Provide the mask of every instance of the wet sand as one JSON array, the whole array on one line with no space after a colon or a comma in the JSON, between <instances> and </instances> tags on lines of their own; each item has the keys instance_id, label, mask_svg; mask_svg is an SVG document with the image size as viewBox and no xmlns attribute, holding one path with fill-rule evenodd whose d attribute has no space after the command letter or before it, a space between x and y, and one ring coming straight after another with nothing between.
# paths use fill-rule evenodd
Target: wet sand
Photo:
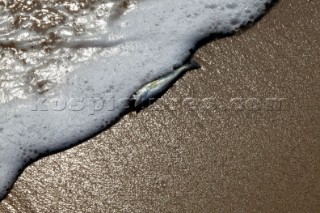
<instances>
[{"instance_id":1,"label":"wet sand","mask_svg":"<svg viewBox=\"0 0 320 213\"><path fill-rule=\"evenodd\" d=\"M26 169L7 198L0 205L0 212L177 212L316 212L320 210L320 77L320 28L318 22L320 18L320 1L282 0L267 15L254 26L240 34L213 42L201 48L196 55L196 60L202 64L203 69L190 72L177 82L161 100L138 114L132 113L126 116L110 129L86 143L61 153L45 158Z\"/></svg>"}]
</instances>

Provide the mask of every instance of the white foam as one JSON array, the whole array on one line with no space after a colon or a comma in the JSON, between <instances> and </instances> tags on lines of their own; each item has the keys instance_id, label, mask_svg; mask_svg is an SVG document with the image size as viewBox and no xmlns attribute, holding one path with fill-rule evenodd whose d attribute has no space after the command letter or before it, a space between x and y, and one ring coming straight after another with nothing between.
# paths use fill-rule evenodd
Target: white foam
<instances>
[{"instance_id":1,"label":"white foam","mask_svg":"<svg viewBox=\"0 0 320 213\"><path fill-rule=\"evenodd\" d=\"M145 1L141 0L124 14L116 18L110 11L99 13L99 19L88 12L82 14L78 21L90 28L85 34L75 35L66 29L62 32L62 39L58 42L59 48L54 50L54 54L47 56L33 43L34 49L29 49L28 56L35 57L44 54L44 59L30 58L35 66L43 60L54 57L56 65L50 61L35 73L43 80L48 80L53 83L48 86L49 92L43 93L38 91L14 75L24 75L28 67L24 64L19 64L13 59L6 68L7 79L14 79L12 84L8 84L0 109L0 197L4 197L19 173L19 169L23 168L29 161L43 154L76 144L104 128L118 117L126 106L126 101L118 101L123 98L128 98L144 84L172 70L173 66L182 63L189 55L191 50L198 41L212 33L229 33L254 20L264 12L265 4L272 0L151 0ZM38 35L31 31L19 32L23 34L14 34L7 36L2 36L2 44L11 39L19 47L31 48L26 38L34 38ZM60 100L60 104L64 101L68 103L67 107L63 110L54 104L56 100ZM84 109L79 105L79 100L83 100ZM47 103L41 104L42 98L47 98ZM103 8L108 6L108 2L98 8ZM99 107L102 99L105 107ZM18 93L14 92L13 88L18 88Z\"/></svg>"}]
</instances>

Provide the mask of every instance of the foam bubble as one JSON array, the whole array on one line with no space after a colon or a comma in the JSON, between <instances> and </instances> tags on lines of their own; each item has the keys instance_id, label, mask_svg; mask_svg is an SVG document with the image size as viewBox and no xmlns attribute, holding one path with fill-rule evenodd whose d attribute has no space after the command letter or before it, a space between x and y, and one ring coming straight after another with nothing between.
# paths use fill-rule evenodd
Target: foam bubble
<instances>
[{"instance_id":1,"label":"foam bubble","mask_svg":"<svg viewBox=\"0 0 320 213\"><path fill-rule=\"evenodd\" d=\"M4 197L18 175L21 168L40 155L74 145L103 129L120 115L126 107L126 100L144 84L172 70L174 65L183 63L197 42L212 33L230 33L261 15L270 0L172 0L124 1L91 1L89 5L68 5L55 4L44 9L19 7L12 9L1 7L3 13L0 18L0 44L3 48L1 52L7 55L1 59L1 80L0 135L0 197ZM11 26L13 19L22 14L28 18L18 19L17 27ZM41 23L42 19L51 21ZM10 51L15 51L13 55Z\"/></svg>"}]
</instances>

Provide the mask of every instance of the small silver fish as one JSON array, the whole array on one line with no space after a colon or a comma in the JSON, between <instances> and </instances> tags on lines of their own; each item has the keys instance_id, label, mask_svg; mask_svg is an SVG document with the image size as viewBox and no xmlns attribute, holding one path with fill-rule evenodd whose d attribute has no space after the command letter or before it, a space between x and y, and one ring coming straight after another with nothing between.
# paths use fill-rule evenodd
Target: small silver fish
<instances>
[{"instance_id":1,"label":"small silver fish","mask_svg":"<svg viewBox=\"0 0 320 213\"><path fill-rule=\"evenodd\" d=\"M193 60L192 59L189 63L185 64L179 68L168 74L156 80L151 82L144 86L135 93L133 95L131 99L134 103L134 108L139 108L141 105L159 95L165 91L167 89L184 73L189 70L197 69L201 67L200 66L199 64Z\"/></svg>"}]
</instances>

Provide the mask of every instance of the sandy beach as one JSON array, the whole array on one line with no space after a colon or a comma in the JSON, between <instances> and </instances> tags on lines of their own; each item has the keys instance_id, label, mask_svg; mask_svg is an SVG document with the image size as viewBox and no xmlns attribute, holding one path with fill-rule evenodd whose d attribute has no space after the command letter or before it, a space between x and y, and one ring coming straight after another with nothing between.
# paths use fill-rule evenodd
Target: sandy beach
<instances>
[{"instance_id":1,"label":"sandy beach","mask_svg":"<svg viewBox=\"0 0 320 213\"><path fill-rule=\"evenodd\" d=\"M109 129L96 137L78 146L61 153L47 157L33 164L25 170L6 199L0 203L0 213L23 212L199 212L316 212L320 210L320 69L320 25L320 1L281 0L263 18L252 27L231 37L216 40L202 47L195 55L195 59L202 65L201 69L189 72L170 89L161 100L139 113L130 113Z\"/></svg>"}]
</instances>

